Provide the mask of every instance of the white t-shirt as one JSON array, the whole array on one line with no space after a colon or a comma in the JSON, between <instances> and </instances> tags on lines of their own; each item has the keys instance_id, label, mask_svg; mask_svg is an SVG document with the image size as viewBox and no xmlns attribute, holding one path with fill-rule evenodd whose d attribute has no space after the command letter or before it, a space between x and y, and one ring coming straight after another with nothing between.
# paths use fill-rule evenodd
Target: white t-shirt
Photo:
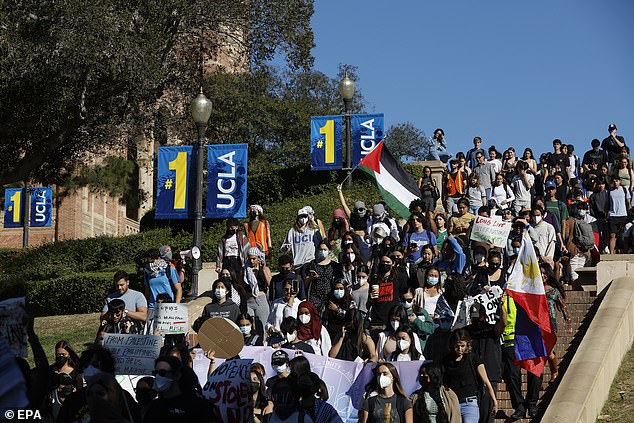
<instances>
[{"instance_id":1,"label":"white t-shirt","mask_svg":"<svg viewBox=\"0 0 634 423\"><path fill-rule=\"evenodd\" d=\"M238 251L237 234L236 236L235 234L230 237L226 239L225 246L225 257L237 257L238 255Z\"/></svg>"},{"instance_id":2,"label":"white t-shirt","mask_svg":"<svg viewBox=\"0 0 634 423\"><path fill-rule=\"evenodd\" d=\"M494 186L493 188L491 197L494 198L497 204L499 209L505 209L509 207L510 202L514 201L515 196L509 186L501 185L499 186ZM506 204L502 204L502 201L506 201Z\"/></svg>"},{"instance_id":3,"label":"white t-shirt","mask_svg":"<svg viewBox=\"0 0 634 423\"><path fill-rule=\"evenodd\" d=\"M524 183L523 179L520 175L516 175L513 180L512 184L515 196L515 201L524 205L531 205L531 196L530 189L527 189ZM527 174L527 179L532 186L534 183L534 176L531 174Z\"/></svg>"},{"instance_id":4,"label":"white t-shirt","mask_svg":"<svg viewBox=\"0 0 634 423\"><path fill-rule=\"evenodd\" d=\"M492 160L489 160L489 161L493 166L496 174L499 173L502 167L502 163L500 160L496 159Z\"/></svg>"}]
</instances>

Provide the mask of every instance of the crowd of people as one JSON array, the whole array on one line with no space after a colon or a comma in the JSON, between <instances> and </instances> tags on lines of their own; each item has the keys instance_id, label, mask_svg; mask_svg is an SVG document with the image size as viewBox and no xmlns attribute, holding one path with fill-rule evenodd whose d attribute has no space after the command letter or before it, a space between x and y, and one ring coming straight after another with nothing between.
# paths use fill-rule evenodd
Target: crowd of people
<instances>
[{"instance_id":1,"label":"crowd of people","mask_svg":"<svg viewBox=\"0 0 634 423\"><path fill-rule=\"evenodd\" d=\"M363 199L356 199L351 209L340 185L337 194L342 205L323 223L310 205L299 209L281 247L283 253L272 266L271 224L260 205L250 205L248 222L227 219L225 233L218 243L216 268L218 276L207 295L210 301L192 327L196 330L209 318L223 317L237 323L246 345L274 347L271 364L276 374L267 376L260 362L250 368L255 422L337 422L342 420L327 401L328 389L312 370L304 352L373 366L373 377L357 407L360 422L491 422L497 410L497 385L504 380L514 409L511 419L536 416L541 378L529 373L526 393L521 392L521 372L515 363L514 330L517 308L512 298L504 293L497 298L494 314L477 302L470 307L466 326L453 328L459 302L486 292L503 292L521 247L524 231L528 233L538 257L554 330L572 330L565 300L567 286L574 287L579 275L576 270L599 260L602 253L631 252L634 226L630 200L634 185L632 157L613 123L605 140L594 139L582 158L576 155L574 146L555 138L552 151L537 156L527 147L520 157L512 146L501 153L494 146L484 147L482 138L474 137L472 150L450 157L442 128L434 132L433 159L444 160L442 175L434 175L430 167L425 167L419 180L420 198L412 202L407 220L396 219L383 201L367 207ZM214 421L209 402L200 398L200 387L191 368L193 362L183 339L173 339L156 362L155 377L143 378L136 386L136 399L118 387L113 377L113 362L107 351L97 345L78 356L66 341L56 345L56 360L51 369L47 405L56 422L75 422L86 416L108 415L108 421L153 421L169 415L171 421ZM178 255L173 258L170 246L151 252L144 273L145 294L129 288L129 275L119 271L114 277L116 291L106 299L98 339L105 333L152 333L152 317L156 302L181 302L184 271ZM476 215L512 223L512 228L504 249L470 239ZM403 389L394 361L419 361L419 389L409 396ZM554 350L549 359L551 382L558 377L558 359ZM296 350L293 358L285 350Z\"/></svg>"}]
</instances>

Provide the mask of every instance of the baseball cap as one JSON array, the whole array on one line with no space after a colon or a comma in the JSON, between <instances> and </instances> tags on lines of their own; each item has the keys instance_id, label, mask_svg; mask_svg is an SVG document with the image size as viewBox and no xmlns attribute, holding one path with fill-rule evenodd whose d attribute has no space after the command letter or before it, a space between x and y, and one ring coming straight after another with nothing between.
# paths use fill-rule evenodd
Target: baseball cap
<instances>
[{"instance_id":1,"label":"baseball cap","mask_svg":"<svg viewBox=\"0 0 634 423\"><path fill-rule=\"evenodd\" d=\"M165 245L159 248L159 253L161 257L162 258L166 260L172 260L172 250L170 246L169 245Z\"/></svg>"},{"instance_id":2,"label":"baseball cap","mask_svg":"<svg viewBox=\"0 0 634 423\"><path fill-rule=\"evenodd\" d=\"M289 359L288 355L285 351L281 350L275 350L271 356L271 364L274 365L282 365L289 361Z\"/></svg>"},{"instance_id":3,"label":"baseball cap","mask_svg":"<svg viewBox=\"0 0 634 423\"><path fill-rule=\"evenodd\" d=\"M545 186L546 190L550 189L551 188L556 188L556 183L552 180L548 180L547 182L546 180Z\"/></svg>"},{"instance_id":4,"label":"baseball cap","mask_svg":"<svg viewBox=\"0 0 634 423\"><path fill-rule=\"evenodd\" d=\"M354 205L355 209L366 209L366 207L363 201L356 201Z\"/></svg>"},{"instance_id":5,"label":"baseball cap","mask_svg":"<svg viewBox=\"0 0 634 423\"><path fill-rule=\"evenodd\" d=\"M385 209L383 205L379 203L373 206L373 214L376 215L380 215L384 213L385 211Z\"/></svg>"},{"instance_id":6,"label":"baseball cap","mask_svg":"<svg viewBox=\"0 0 634 423\"><path fill-rule=\"evenodd\" d=\"M618 128L616 126L614 123L611 123L608 128L609 133L610 132Z\"/></svg>"},{"instance_id":7,"label":"baseball cap","mask_svg":"<svg viewBox=\"0 0 634 423\"><path fill-rule=\"evenodd\" d=\"M472 304L469 310L469 314L471 319L477 319L479 318L481 314L485 314L486 310L482 304L478 303L473 303L475 304Z\"/></svg>"}]
</instances>

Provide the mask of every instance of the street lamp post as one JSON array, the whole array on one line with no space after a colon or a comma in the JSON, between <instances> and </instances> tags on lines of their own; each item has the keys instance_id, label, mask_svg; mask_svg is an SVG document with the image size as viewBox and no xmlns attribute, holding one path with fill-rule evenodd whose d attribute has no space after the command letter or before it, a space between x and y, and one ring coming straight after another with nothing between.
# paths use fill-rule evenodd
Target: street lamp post
<instances>
[{"instance_id":1,"label":"street lamp post","mask_svg":"<svg viewBox=\"0 0 634 423\"><path fill-rule=\"evenodd\" d=\"M352 179L351 175L352 169L352 144L351 121L351 106L355 91L355 82L348 77L348 72L346 71L345 77L339 84L338 88L341 96L344 102L344 114L346 122L346 157L347 179L347 187L352 187Z\"/></svg>"},{"instance_id":2,"label":"street lamp post","mask_svg":"<svg viewBox=\"0 0 634 423\"><path fill-rule=\"evenodd\" d=\"M202 209L203 185L204 153L205 139L205 135L212 108L212 102L204 95L201 86L200 93L192 101L190 105L192 117L196 125L197 131L196 158L197 158L196 177L195 199L194 222L193 245L200 249L202 241L202 220L203 216ZM202 257L193 258L190 296L194 296L198 295L198 275L202 267Z\"/></svg>"}]
</instances>

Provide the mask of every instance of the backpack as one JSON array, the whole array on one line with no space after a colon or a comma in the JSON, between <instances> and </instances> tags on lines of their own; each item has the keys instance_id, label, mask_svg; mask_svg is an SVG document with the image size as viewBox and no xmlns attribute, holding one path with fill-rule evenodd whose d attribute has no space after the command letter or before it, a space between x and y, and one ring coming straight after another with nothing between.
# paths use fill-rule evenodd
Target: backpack
<instances>
[{"instance_id":1,"label":"backpack","mask_svg":"<svg viewBox=\"0 0 634 423\"><path fill-rule=\"evenodd\" d=\"M585 221L579 220L575 220L573 231L573 243L578 246L581 250L586 251L594 246L594 236L591 225Z\"/></svg>"}]
</instances>

